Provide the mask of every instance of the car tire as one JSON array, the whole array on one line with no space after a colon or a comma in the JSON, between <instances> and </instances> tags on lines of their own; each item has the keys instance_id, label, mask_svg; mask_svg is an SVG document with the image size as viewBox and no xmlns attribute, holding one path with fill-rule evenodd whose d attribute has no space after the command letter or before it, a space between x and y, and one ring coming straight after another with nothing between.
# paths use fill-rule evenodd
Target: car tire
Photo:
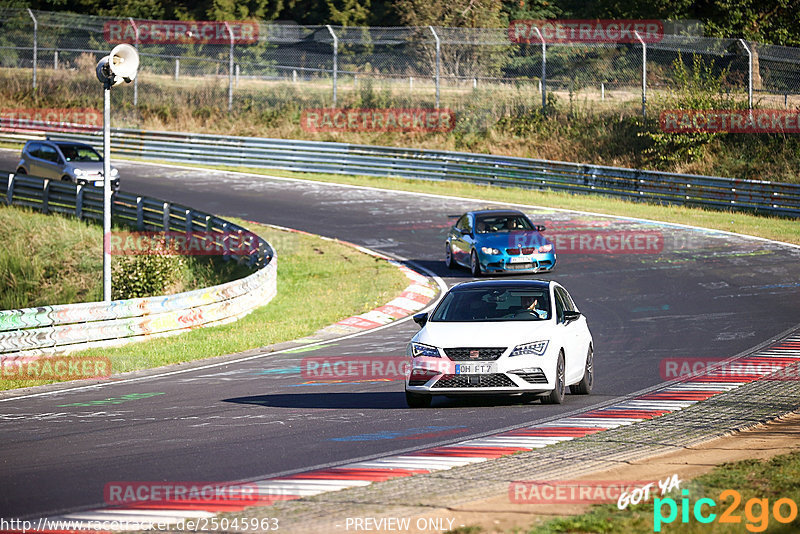
<instances>
[{"instance_id":1,"label":"car tire","mask_svg":"<svg viewBox=\"0 0 800 534\"><path fill-rule=\"evenodd\" d=\"M432 396L430 395L415 393L407 391L405 393L406 398L406 402L409 408L425 408L430 407L432 400Z\"/></svg>"},{"instance_id":2,"label":"car tire","mask_svg":"<svg viewBox=\"0 0 800 534\"><path fill-rule=\"evenodd\" d=\"M586 395L591 393L593 387L594 377L593 354L592 346L590 345L587 353L585 369L583 377L579 383L570 386L570 392L573 394Z\"/></svg>"},{"instance_id":3,"label":"car tire","mask_svg":"<svg viewBox=\"0 0 800 534\"><path fill-rule=\"evenodd\" d=\"M446 244L445 259L445 264L448 269L453 269L455 266L452 255L452 249L451 245L448 241Z\"/></svg>"},{"instance_id":4,"label":"car tire","mask_svg":"<svg viewBox=\"0 0 800 534\"><path fill-rule=\"evenodd\" d=\"M21 167L16 170L16 174L19 175L27 175L27 173L25 169Z\"/></svg>"},{"instance_id":5,"label":"car tire","mask_svg":"<svg viewBox=\"0 0 800 534\"><path fill-rule=\"evenodd\" d=\"M481 269L477 254L475 250L472 250L470 258L470 269L472 276L477 278L481 276Z\"/></svg>"},{"instance_id":6,"label":"car tire","mask_svg":"<svg viewBox=\"0 0 800 534\"><path fill-rule=\"evenodd\" d=\"M562 404L566 392L565 379L565 363L563 349L559 354L556 367L555 388L546 396L542 398L542 404Z\"/></svg>"}]
</instances>

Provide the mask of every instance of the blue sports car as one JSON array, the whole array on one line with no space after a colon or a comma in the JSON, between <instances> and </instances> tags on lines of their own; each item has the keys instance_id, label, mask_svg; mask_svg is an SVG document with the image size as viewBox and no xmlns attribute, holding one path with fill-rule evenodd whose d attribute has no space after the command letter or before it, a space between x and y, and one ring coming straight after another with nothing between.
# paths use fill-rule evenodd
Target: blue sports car
<instances>
[{"instance_id":1,"label":"blue sports car","mask_svg":"<svg viewBox=\"0 0 800 534\"><path fill-rule=\"evenodd\" d=\"M524 213L516 210L481 210L468 212L462 215L449 231L446 239L445 262L448 268L453 268L457 265L468 267L474 276L498 272L525 272L536 273L552 271L556 263L556 254L553 245L542 234L546 227L539 225L534 225Z\"/></svg>"}]
</instances>

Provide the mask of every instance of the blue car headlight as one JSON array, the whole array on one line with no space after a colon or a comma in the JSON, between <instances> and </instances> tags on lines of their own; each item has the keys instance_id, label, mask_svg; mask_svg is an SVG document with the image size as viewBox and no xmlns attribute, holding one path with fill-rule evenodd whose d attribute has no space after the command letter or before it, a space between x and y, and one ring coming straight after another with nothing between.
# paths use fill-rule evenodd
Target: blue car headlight
<instances>
[{"instance_id":1,"label":"blue car headlight","mask_svg":"<svg viewBox=\"0 0 800 534\"><path fill-rule=\"evenodd\" d=\"M435 347L419 343L413 342L409 344L409 349L411 357L414 358L423 356L426 357L433 357L438 358L440 357L438 349Z\"/></svg>"},{"instance_id":2,"label":"blue car headlight","mask_svg":"<svg viewBox=\"0 0 800 534\"><path fill-rule=\"evenodd\" d=\"M550 341L548 339L519 345L512 351L509 357L528 355L535 355L540 356L544 354Z\"/></svg>"},{"instance_id":3,"label":"blue car headlight","mask_svg":"<svg viewBox=\"0 0 800 534\"><path fill-rule=\"evenodd\" d=\"M486 247L481 247L481 251L485 254L493 255L497 255L502 254L500 250L496 248Z\"/></svg>"}]
</instances>

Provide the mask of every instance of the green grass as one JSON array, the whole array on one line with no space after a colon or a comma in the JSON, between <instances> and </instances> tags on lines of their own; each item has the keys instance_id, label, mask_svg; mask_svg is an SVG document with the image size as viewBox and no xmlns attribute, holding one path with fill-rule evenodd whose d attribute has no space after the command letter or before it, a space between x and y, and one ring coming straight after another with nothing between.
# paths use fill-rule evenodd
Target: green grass
<instances>
[{"instance_id":1,"label":"green grass","mask_svg":"<svg viewBox=\"0 0 800 534\"><path fill-rule=\"evenodd\" d=\"M795 533L800 529L800 519L796 518L789 524L782 524L771 515L775 502L779 499L791 499L796 505L800 505L800 452L773 457L768 460L747 460L734 463L724 464L708 473L681 485L681 490L688 490L689 516L687 523L682 523L681 508L682 493L675 491L668 496L675 500L678 511L676 519L670 524L662 525L661 532L689 534L715 534L748 532ZM654 531L654 501L618 510L615 504L594 506L591 511L584 514L552 520L525 531L529 534L580 533L645 533ZM699 523L693 516L694 504L701 498L710 498L717 504L714 510L705 505L701 508L704 514L717 513L716 520L708 524ZM740 524L723 524L718 521L722 513L730 507L733 516L740 516ZM750 499L767 499L770 515L762 515L759 505L747 504ZM741 502L733 509L733 497L720 496L724 490L736 490L741 496ZM781 514L789 516L789 506L783 504ZM662 505L662 514L668 516L668 505ZM749 518L745 513L749 505L751 513Z\"/></svg>"},{"instance_id":2,"label":"green grass","mask_svg":"<svg viewBox=\"0 0 800 534\"><path fill-rule=\"evenodd\" d=\"M409 284L408 279L396 268L387 262L359 252L353 248L337 242L291 232L282 231L249 222L229 219L262 236L273 245L278 255L278 295L267 305L259 308L240 320L230 324L193 330L183 334L114 348L93 349L75 353L76 357L110 357L114 373L155 367L233 353L306 336L341 319L367 311L387 302ZM0 389L18 388L47 383L40 381L0 381Z\"/></svg>"}]
</instances>

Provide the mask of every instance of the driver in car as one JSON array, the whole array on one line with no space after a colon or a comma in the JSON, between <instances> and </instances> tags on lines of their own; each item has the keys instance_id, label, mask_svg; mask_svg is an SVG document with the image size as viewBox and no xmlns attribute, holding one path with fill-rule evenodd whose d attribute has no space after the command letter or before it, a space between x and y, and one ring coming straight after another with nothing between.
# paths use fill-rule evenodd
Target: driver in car
<instances>
[{"instance_id":1,"label":"driver in car","mask_svg":"<svg viewBox=\"0 0 800 534\"><path fill-rule=\"evenodd\" d=\"M539 307L539 299L534 296L524 296L521 300L523 308L515 314L518 316L533 314L539 319L547 319L548 311Z\"/></svg>"}]
</instances>

